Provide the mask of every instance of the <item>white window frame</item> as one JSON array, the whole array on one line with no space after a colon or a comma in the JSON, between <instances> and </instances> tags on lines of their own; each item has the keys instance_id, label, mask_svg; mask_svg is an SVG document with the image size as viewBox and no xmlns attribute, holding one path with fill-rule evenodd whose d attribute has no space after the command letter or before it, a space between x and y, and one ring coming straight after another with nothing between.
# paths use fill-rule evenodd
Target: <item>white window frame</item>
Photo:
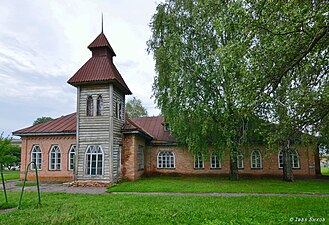
<instances>
[{"instance_id":1,"label":"white window frame","mask_svg":"<svg viewBox=\"0 0 329 225\"><path fill-rule=\"evenodd\" d=\"M300 158L298 152L296 150L292 149L293 150L290 150L291 163L291 167L294 169L299 169L300 167ZM281 169L283 168L283 153L281 149L278 154L278 168ZM298 166L295 166L296 160ZM298 158L297 159L297 160L294 159Z\"/></svg>"},{"instance_id":2,"label":"white window frame","mask_svg":"<svg viewBox=\"0 0 329 225\"><path fill-rule=\"evenodd\" d=\"M237 162L237 169L244 169L244 157L242 153L238 153L237 156L237 160L236 158Z\"/></svg>"},{"instance_id":3,"label":"white window frame","mask_svg":"<svg viewBox=\"0 0 329 225\"><path fill-rule=\"evenodd\" d=\"M61 170L61 151L58 145L52 145L49 152L49 170ZM52 159L54 159L54 163L53 164Z\"/></svg>"},{"instance_id":4,"label":"white window frame","mask_svg":"<svg viewBox=\"0 0 329 225\"><path fill-rule=\"evenodd\" d=\"M85 175L90 176L103 176L104 172L104 153L102 149L101 145L89 145L86 150L85 153L85 164L84 162L85 168ZM93 160L93 156L95 156L95 174L92 174L92 172L93 166L92 168ZM99 172L99 156L101 156L101 169L100 167L101 173L99 173ZM88 156L90 156L90 161L88 161Z\"/></svg>"},{"instance_id":5,"label":"white window frame","mask_svg":"<svg viewBox=\"0 0 329 225\"><path fill-rule=\"evenodd\" d=\"M31 163L34 157L35 159L35 161L37 169L40 170L42 169L42 154L41 147L38 145L33 145L32 148L30 158L31 156L30 161ZM32 169L30 170L35 170L35 165L33 164L31 164L30 168ZM32 156L35 155L35 157Z\"/></svg>"},{"instance_id":6,"label":"white window frame","mask_svg":"<svg viewBox=\"0 0 329 225\"><path fill-rule=\"evenodd\" d=\"M199 152L195 155L194 156L194 169L204 169L204 155L200 152Z\"/></svg>"},{"instance_id":7,"label":"white window frame","mask_svg":"<svg viewBox=\"0 0 329 225\"><path fill-rule=\"evenodd\" d=\"M300 158L298 152L295 150L291 150L291 154L290 154L292 166L292 168L296 169L300 168ZM297 166L295 166L295 164L297 161ZM298 158L297 159L297 160L294 159ZM294 158L295 157L297 158Z\"/></svg>"},{"instance_id":8,"label":"white window frame","mask_svg":"<svg viewBox=\"0 0 329 225\"><path fill-rule=\"evenodd\" d=\"M75 144L71 145L71 146L68 153L68 169L70 170L74 170L74 165L75 167L74 160L74 156L76 156L76 145ZM70 167L73 166L73 168Z\"/></svg>"},{"instance_id":9,"label":"white window frame","mask_svg":"<svg viewBox=\"0 0 329 225\"><path fill-rule=\"evenodd\" d=\"M212 152L211 156L210 154L210 168L213 169L221 169L221 160L217 155L215 152Z\"/></svg>"},{"instance_id":10,"label":"white window frame","mask_svg":"<svg viewBox=\"0 0 329 225\"><path fill-rule=\"evenodd\" d=\"M251 161L250 159L251 164L251 168L254 169L262 169L262 156L260 151L258 150L253 150L251 154Z\"/></svg>"},{"instance_id":11,"label":"white window frame","mask_svg":"<svg viewBox=\"0 0 329 225\"><path fill-rule=\"evenodd\" d=\"M144 147L143 145L139 145L138 147L137 154L137 169L140 170L144 170Z\"/></svg>"},{"instance_id":12,"label":"white window frame","mask_svg":"<svg viewBox=\"0 0 329 225\"><path fill-rule=\"evenodd\" d=\"M157 157L157 168L160 169L175 169L175 155L173 151L166 150L162 150L158 152Z\"/></svg>"}]
</instances>

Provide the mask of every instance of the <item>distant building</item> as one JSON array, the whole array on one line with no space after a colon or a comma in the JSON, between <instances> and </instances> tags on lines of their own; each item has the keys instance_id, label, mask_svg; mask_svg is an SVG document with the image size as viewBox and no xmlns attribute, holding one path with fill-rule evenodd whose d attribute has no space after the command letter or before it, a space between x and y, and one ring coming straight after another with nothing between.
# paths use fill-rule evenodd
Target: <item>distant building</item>
<instances>
[{"instance_id":1,"label":"distant building","mask_svg":"<svg viewBox=\"0 0 329 225\"><path fill-rule=\"evenodd\" d=\"M221 158L211 152L206 156L201 153L193 155L184 148L178 147L168 125L162 116L135 118L127 118L125 112L125 95L132 94L112 60L116 55L103 32L88 46L93 55L67 82L77 88L77 112L50 121L13 132L14 135L21 136L22 141L21 164L21 179L24 171L29 162L34 161L39 171L40 180L53 180L70 181L74 179L78 181L89 181L114 183L122 178L134 180L145 174L167 174L171 173L184 174L210 174L214 175L229 174L229 160L228 155ZM237 158L240 174L255 175L282 175L282 152L266 154L263 146L256 146L247 154L239 154ZM312 177L320 172L319 154L316 146L309 146L292 152L291 156L294 175ZM30 173L28 178L33 179L35 174Z\"/></svg>"},{"instance_id":2,"label":"distant building","mask_svg":"<svg viewBox=\"0 0 329 225\"><path fill-rule=\"evenodd\" d=\"M21 147L22 140L20 139L14 139L14 137L11 141L11 143L20 147Z\"/></svg>"}]
</instances>

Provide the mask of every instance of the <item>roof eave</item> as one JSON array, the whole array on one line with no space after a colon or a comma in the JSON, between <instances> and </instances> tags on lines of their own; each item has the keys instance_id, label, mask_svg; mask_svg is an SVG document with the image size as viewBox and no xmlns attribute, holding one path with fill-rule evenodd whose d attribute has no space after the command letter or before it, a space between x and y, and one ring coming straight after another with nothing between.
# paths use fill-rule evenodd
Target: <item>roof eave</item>
<instances>
[{"instance_id":1,"label":"roof eave","mask_svg":"<svg viewBox=\"0 0 329 225\"><path fill-rule=\"evenodd\" d=\"M166 141L152 140L151 143L151 145L158 146L177 146L177 143L175 142Z\"/></svg>"},{"instance_id":2,"label":"roof eave","mask_svg":"<svg viewBox=\"0 0 329 225\"><path fill-rule=\"evenodd\" d=\"M149 140L152 140L153 138L147 134L145 134L145 133L138 130L126 130L121 132L124 134L137 134Z\"/></svg>"},{"instance_id":3,"label":"roof eave","mask_svg":"<svg viewBox=\"0 0 329 225\"><path fill-rule=\"evenodd\" d=\"M100 80L98 81L91 81L77 82L73 82L67 81L67 83L75 87L81 86L85 86L99 84L107 84L111 83L116 84L117 87L124 92L125 95L131 95L132 93L129 88L126 88L121 85L118 81L114 80Z\"/></svg>"},{"instance_id":4,"label":"roof eave","mask_svg":"<svg viewBox=\"0 0 329 225\"><path fill-rule=\"evenodd\" d=\"M12 134L15 136L21 136L19 137L28 136L52 136L69 135L76 135L76 132L41 132L31 133L33 132L27 133L19 133L13 132Z\"/></svg>"}]
</instances>

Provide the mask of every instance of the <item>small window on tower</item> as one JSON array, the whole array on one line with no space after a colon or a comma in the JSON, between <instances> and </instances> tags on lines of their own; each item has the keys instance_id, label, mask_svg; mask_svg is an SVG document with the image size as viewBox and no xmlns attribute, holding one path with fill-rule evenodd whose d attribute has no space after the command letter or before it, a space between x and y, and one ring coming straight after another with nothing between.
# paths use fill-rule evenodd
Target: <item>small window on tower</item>
<instances>
[{"instance_id":1,"label":"small window on tower","mask_svg":"<svg viewBox=\"0 0 329 225\"><path fill-rule=\"evenodd\" d=\"M87 116L93 116L93 100L92 96L88 96L87 99Z\"/></svg>"},{"instance_id":2,"label":"small window on tower","mask_svg":"<svg viewBox=\"0 0 329 225\"><path fill-rule=\"evenodd\" d=\"M119 112L118 119L122 120L123 118L123 111L122 102L119 102L119 106L118 109L119 107L119 111L118 114Z\"/></svg>"},{"instance_id":3,"label":"small window on tower","mask_svg":"<svg viewBox=\"0 0 329 225\"><path fill-rule=\"evenodd\" d=\"M99 95L97 99L97 116L99 116L103 115L103 100L101 95Z\"/></svg>"},{"instance_id":4,"label":"small window on tower","mask_svg":"<svg viewBox=\"0 0 329 225\"><path fill-rule=\"evenodd\" d=\"M116 100L115 105L115 118L118 118L119 112L118 107L119 109L118 104L118 100Z\"/></svg>"}]
</instances>

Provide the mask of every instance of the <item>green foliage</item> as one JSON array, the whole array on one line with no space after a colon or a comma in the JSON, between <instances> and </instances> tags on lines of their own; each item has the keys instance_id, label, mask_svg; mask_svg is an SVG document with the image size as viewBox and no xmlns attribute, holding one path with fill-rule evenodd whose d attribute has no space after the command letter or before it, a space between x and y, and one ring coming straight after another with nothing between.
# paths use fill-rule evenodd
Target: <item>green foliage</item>
<instances>
[{"instance_id":1,"label":"green foliage","mask_svg":"<svg viewBox=\"0 0 329 225\"><path fill-rule=\"evenodd\" d=\"M140 99L136 99L136 97L133 97L133 98L127 101L126 104L126 112L127 112L129 117L131 118L138 117L144 117L148 115L147 111L145 107L144 108Z\"/></svg>"},{"instance_id":2,"label":"green foliage","mask_svg":"<svg viewBox=\"0 0 329 225\"><path fill-rule=\"evenodd\" d=\"M49 117L40 117L36 119L33 123L33 125L37 125L40 124L53 120L53 118Z\"/></svg>"},{"instance_id":3,"label":"green foliage","mask_svg":"<svg viewBox=\"0 0 329 225\"><path fill-rule=\"evenodd\" d=\"M243 0L227 1L170 0L159 4L151 22L152 36L148 43L148 50L154 54L157 75L154 80L153 89L157 104L170 124L179 143L187 145L190 151L207 153L207 149L211 144L216 151L231 150L231 160L235 150L251 142L254 135L262 138L267 145L288 149L290 143L301 141L308 143L316 141L312 136L300 135L300 132L313 135L321 133L321 142L329 142L329 78L328 74L329 48L329 6L328 1L247 1Z\"/></svg>"},{"instance_id":4,"label":"green foliage","mask_svg":"<svg viewBox=\"0 0 329 225\"><path fill-rule=\"evenodd\" d=\"M115 186L109 187L109 192L164 192L210 193L220 192L229 193L287 193L291 194L306 193L314 193L329 194L329 183L317 180L298 180L293 183L284 182L280 179L242 179L234 182L224 178L212 177L176 177L164 176L162 177L152 177L131 182L127 181Z\"/></svg>"},{"instance_id":5,"label":"green foliage","mask_svg":"<svg viewBox=\"0 0 329 225\"><path fill-rule=\"evenodd\" d=\"M249 24L244 28L253 34L253 42L248 52L249 72L254 74L254 85L256 96L256 114L263 119L278 124L271 130L265 130L268 142L283 144L294 137L300 131L313 135L327 130L329 117L329 91L328 87L329 81L328 72L329 48L329 31L328 16L329 5L327 1L299 1L250 1L247 11Z\"/></svg>"},{"instance_id":6,"label":"green foliage","mask_svg":"<svg viewBox=\"0 0 329 225\"><path fill-rule=\"evenodd\" d=\"M0 136L0 165L1 167L4 165L10 168L10 166L14 165L16 163L20 162L20 147L11 143L11 138L8 137L6 138L3 137L3 132Z\"/></svg>"},{"instance_id":7,"label":"green foliage","mask_svg":"<svg viewBox=\"0 0 329 225\"><path fill-rule=\"evenodd\" d=\"M22 205L22 209L0 214L0 224L12 225L21 224L130 224L136 225L141 224L258 224L296 224L296 222L289 223L290 218L295 217L303 218L318 217L327 219L329 213L324 209L329 203L329 197L297 197L293 196L277 197L248 196L242 197L186 196L159 196L137 195L97 195L54 193L42 193L42 203L41 207L37 207L37 193L27 192L24 195L24 201ZM9 192L9 204L17 205L20 192Z\"/></svg>"},{"instance_id":8,"label":"green foliage","mask_svg":"<svg viewBox=\"0 0 329 225\"><path fill-rule=\"evenodd\" d=\"M209 145L213 145L216 151L223 151L227 149L233 149L245 143L248 129L249 116L252 112L250 98L246 98L249 84L245 78L246 62L243 60L251 40L249 36L242 32L246 21L246 15L240 1L235 2L213 1L184 1L178 0L159 4L156 13L153 17L151 24L153 35L148 43L149 51L153 53L156 63L157 76L155 77L153 89L157 104L170 124L179 143L188 146L189 150L195 153L200 151L207 154Z\"/></svg>"}]
</instances>

